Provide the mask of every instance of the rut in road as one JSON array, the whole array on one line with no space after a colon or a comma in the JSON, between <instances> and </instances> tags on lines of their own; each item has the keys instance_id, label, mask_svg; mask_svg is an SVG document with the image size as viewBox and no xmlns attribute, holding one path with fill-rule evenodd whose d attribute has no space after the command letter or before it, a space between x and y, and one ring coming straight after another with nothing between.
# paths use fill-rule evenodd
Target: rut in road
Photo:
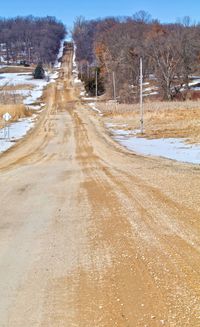
<instances>
[{"instance_id":1,"label":"rut in road","mask_svg":"<svg viewBox=\"0 0 200 327\"><path fill-rule=\"evenodd\" d=\"M71 73L72 53L68 51L63 59L62 69L58 81L50 86L45 95L48 105L41 115L36 127L28 136L11 150L0 157L1 182L0 187L1 196L0 247L0 325L12 327L31 326L123 327L142 326L200 326L199 224L200 208L200 172L198 167L172 162L167 160L141 157L131 154L113 141L104 129L101 117L90 111L79 99L80 88L73 81Z\"/></svg>"}]
</instances>

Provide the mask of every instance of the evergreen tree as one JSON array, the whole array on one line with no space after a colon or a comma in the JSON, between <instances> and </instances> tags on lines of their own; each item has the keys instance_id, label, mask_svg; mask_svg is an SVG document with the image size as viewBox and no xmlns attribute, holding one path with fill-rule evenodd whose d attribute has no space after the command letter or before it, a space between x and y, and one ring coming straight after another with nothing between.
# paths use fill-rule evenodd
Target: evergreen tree
<instances>
[{"instance_id":1,"label":"evergreen tree","mask_svg":"<svg viewBox=\"0 0 200 327\"><path fill-rule=\"evenodd\" d=\"M88 78L87 75L84 75L82 79L85 85L86 92L91 96L95 96L96 94L96 77L95 75ZM95 69L96 72L97 70L97 74L98 90L98 96L102 95L105 91L104 85L104 81L102 77L101 78L100 70L97 66Z\"/></svg>"},{"instance_id":2,"label":"evergreen tree","mask_svg":"<svg viewBox=\"0 0 200 327\"><path fill-rule=\"evenodd\" d=\"M34 78L37 79L44 79L45 75L45 72L43 68L42 63L38 63L38 64L34 72Z\"/></svg>"}]
</instances>

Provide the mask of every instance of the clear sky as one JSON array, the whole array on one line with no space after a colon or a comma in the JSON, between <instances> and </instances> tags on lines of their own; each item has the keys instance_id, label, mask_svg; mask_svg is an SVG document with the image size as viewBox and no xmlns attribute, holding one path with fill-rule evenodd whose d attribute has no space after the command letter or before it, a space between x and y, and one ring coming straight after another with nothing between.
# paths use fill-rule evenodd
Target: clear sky
<instances>
[{"instance_id":1,"label":"clear sky","mask_svg":"<svg viewBox=\"0 0 200 327\"><path fill-rule=\"evenodd\" d=\"M108 16L122 16L131 15L137 11L142 10L148 11L153 18L157 18L162 22L171 22L175 21L179 18L186 16L190 16L192 20L196 22L200 21L200 0L194 0L190 1L186 0L136 0L97 0L99 1L91 0L0 0L0 17L11 17L19 15L23 16L31 14L37 16L44 16L48 15L55 16L63 21L69 27L73 25L74 19L78 16L83 16L89 19Z\"/></svg>"}]
</instances>

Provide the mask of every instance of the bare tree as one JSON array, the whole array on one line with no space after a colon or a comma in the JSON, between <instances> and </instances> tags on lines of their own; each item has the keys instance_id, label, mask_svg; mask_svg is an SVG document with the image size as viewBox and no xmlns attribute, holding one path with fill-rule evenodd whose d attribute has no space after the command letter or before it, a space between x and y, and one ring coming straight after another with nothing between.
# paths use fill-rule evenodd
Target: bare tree
<instances>
[{"instance_id":1,"label":"bare tree","mask_svg":"<svg viewBox=\"0 0 200 327\"><path fill-rule=\"evenodd\" d=\"M31 62L36 63L39 61L42 61L46 63L54 62L60 46L60 41L64 38L66 33L66 29L64 25L53 17L37 18L30 16L26 17L18 17L10 19L0 19L0 43L5 45L6 49L5 58L7 61L7 63L13 62L14 63L21 60L31 63Z\"/></svg>"}]
</instances>

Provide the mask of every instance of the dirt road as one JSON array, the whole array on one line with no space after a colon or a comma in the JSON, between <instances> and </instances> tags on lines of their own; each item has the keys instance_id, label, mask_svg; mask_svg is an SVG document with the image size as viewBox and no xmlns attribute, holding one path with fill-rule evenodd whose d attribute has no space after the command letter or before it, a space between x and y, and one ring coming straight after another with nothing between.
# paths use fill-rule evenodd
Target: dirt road
<instances>
[{"instance_id":1,"label":"dirt road","mask_svg":"<svg viewBox=\"0 0 200 327\"><path fill-rule=\"evenodd\" d=\"M104 129L101 118L81 104L77 96L78 90L71 79L72 53L65 56L59 80L47 90L48 108L42 114L34 131L24 140L12 149L0 157L0 327L113 327L162 326L191 327L200 326L200 167L179 164L171 161L137 156L123 149L113 141Z\"/></svg>"}]
</instances>

